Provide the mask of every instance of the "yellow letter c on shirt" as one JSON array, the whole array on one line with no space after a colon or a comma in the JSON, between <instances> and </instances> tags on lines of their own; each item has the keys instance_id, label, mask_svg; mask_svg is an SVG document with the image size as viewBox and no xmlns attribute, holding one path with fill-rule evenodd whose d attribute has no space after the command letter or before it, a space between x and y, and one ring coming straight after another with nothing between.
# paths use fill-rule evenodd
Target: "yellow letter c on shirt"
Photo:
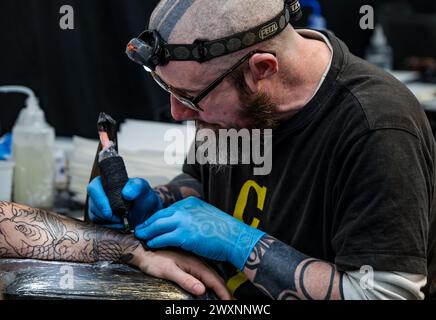
<instances>
[{"instance_id":1,"label":"yellow letter c on shirt","mask_svg":"<svg viewBox=\"0 0 436 320\"><path fill-rule=\"evenodd\" d=\"M250 190L254 189L257 195L257 208L262 211L264 206L267 191L267 187L262 187L253 180L248 180L242 187L237 200L234 211L233 216L243 222L243 216L247 203ZM252 227L257 228L259 224L259 219L253 218L251 225Z\"/></svg>"},{"instance_id":2,"label":"yellow letter c on shirt","mask_svg":"<svg viewBox=\"0 0 436 320\"><path fill-rule=\"evenodd\" d=\"M234 211L233 216L243 222L243 217L248 200L249 192L253 188L257 195L257 208L262 211L264 207L267 190L267 187L262 187L253 180L249 180L245 182L240 191L235 207ZM243 272L239 272L234 276L227 280L227 286L231 294L233 295L237 288L242 284L248 280ZM259 224L260 220L254 217L250 225L251 227L257 228Z\"/></svg>"}]
</instances>

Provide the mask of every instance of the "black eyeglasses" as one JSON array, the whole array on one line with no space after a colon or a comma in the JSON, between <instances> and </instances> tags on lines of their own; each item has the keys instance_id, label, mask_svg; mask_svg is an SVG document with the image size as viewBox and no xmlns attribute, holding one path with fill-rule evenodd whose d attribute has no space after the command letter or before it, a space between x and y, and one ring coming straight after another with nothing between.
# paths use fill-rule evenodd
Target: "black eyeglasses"
<instances>
[{"instance_id":1,"label":"black eyeglasses","mask_svg":"<svg viewBox=\"0 0 436 320\"><path fill-rule=\"evenodd\" d=\"M255 54L260 53L268 53L276 56L276 53L271 51L265 51L256 49L250 52L242 58L234 65L223 74L215 80L195 97L190 97L185 94L180 90L176 88L172 87L164 82L156 73L148 68L144 69L151 74L153 78L159 85L161 87L172 95L184 105L189 108L195 111L200 112L204 110L199 106L200 101L203 99L223 81L224 79Z\"/></svg>"}]
</instances>

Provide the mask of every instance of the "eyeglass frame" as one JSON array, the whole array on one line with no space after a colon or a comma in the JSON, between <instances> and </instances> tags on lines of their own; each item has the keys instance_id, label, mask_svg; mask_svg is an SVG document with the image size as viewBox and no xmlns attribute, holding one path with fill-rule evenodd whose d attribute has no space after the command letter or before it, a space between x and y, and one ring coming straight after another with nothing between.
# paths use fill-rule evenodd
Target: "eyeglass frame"
<instances>
[{"instance_id":1,"label":"eyeglass frame","mask_svg":"<svg viewBox=\"0 0 436 320\"><path fill-rule=\"evenodd\" d=\"M237 62L230 68L216 79L204 89L194 98L187 97L182 93L178 92L179 90L165 83L159 76L156 72L144 66L145 70L150 73L152 77L159 86L166 91L172 95L178 100L185 106L197 112L205 112L198 104L226 79L225 78L228 76L254 55L260 53L266 53L274 55L276 58L276 53L273 51L268 51L257 49L251 51L245 55Z\"/></svg>"}]
</instances>

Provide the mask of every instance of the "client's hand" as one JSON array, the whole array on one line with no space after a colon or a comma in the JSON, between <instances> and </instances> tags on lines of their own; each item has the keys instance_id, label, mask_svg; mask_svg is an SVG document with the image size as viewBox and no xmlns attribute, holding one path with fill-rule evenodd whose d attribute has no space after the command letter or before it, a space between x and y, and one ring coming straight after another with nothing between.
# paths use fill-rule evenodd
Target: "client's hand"
<instances>
[{"instance_id":1,"label":"client's hand","mask_svg":"<svg viewBox=\"0 0 436 320\"><path fill-rule=\"evenodd\" d=\"M212 289L220 299L229 300L231 297L222 278L211 268L198 258L191 254L179 251L160 250L155 252L147 251L140 255L136 255L130 263L136 266L143 272L153 276L175 282L184 289L194 295L200 295L204 294L207 288Z\"/></svg>"}]
</instances>

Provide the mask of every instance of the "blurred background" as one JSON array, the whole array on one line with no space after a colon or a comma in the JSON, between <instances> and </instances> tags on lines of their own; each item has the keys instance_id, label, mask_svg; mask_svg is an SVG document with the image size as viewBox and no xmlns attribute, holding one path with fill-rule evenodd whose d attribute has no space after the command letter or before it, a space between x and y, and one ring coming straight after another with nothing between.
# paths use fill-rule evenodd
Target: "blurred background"
<instances>
[{"instance_id":1,"label":"blurred background","mask_svg":"<svg viewBox=\"0 0 436 320\"><path fill-rule=\"evenodd\" d=\"M80 135L84 137L95 138L95 122L99 111L105 110L120 121L129 118L162 121L171 121L167 96L140 67L130 62L124 52L126 43L144 29L148 23L148 18L158 0L0 0L0 85L20 84L33 88L50 124L55 127L57 135L64 136ZM362 5L374 6L376 23L383 25L387 40L393 51L394 69L410 69L429 68L430 60L415 59L429 57L436 59L436 0L319 0L320 7L328 28L346 43L354 54L364 58L373 30L361 30L358 23L362 16L358 11ZM0 94L0 135L10 131L25 100L25 96L17 94ZM61 30L59 26L59 7L68 4L75 9L75 30ZM313 9L308 7L299 25L305 26Z\"/></svg>"},{"instance_id":2,"label":"blurred background","mask_svg":"<svg viewBox=\"0 0 436 320\"><path fill-rule=\"evenodd\" d=\"M168 95L160 89L143 69L131 62L125 54L126 43L146 28L150 15L158 0L0 0L0 86L21 85L33 89L48 122L54 130L41 129L34 123L33 131L27 130L28 124L24 120L21 126L15 126L18 115L26 103L26 95L14 93L0 93L0 138L0 171L0 200L12 200L33 206L53 208L58 212L73 212L76 207L77 216L81 215L97 144L96 120L100 111L105 111L122 124L119 139L119 145L130 176L147 178L152 185L165 183L180 172L181 162L172 166L162 160L165 152L164 136L169 129L192 130L172 122ZM420 101L436 133L436 0L301 0L304 15L297 25L329 29L345 42L353 53L388 70L407 85ZM70 5L74 10L74 30L62 30L59 25L62 15L59 11L63 5ZM359 11L363 5L373 6L376 29L362 29L359 23L364 15ZM14 154L12 158L10 131L14 128ZM184 149L178 155L182 162L189 143L185 142ZM37 100L27 100L28 104L35 105Z\"/></svg>"}]
</instances>

